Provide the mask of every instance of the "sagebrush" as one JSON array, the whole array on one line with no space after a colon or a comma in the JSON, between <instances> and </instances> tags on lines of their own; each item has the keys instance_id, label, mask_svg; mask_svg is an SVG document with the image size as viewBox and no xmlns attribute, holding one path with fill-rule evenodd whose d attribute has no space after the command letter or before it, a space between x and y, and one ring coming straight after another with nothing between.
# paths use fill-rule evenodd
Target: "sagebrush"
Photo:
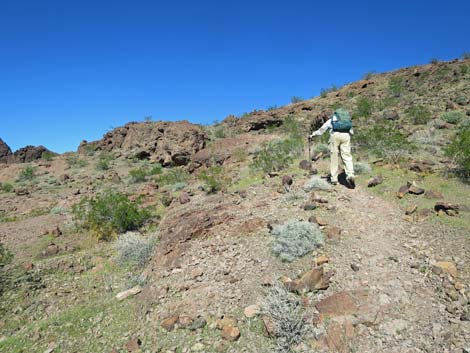
<instances>
[{"instance_id":1,"label":"sagebrush","mask_svg":"<svg viewBox=\"0 0 470 353\"><path fill-rule=\"evenodd\" d=\"M282 225L278 225L274 227L271 233L274 238L272 244L272 250L274 254L279 257L282 261L291 262L313 250L315 248L322 246L324 242L324 236L318 225L309 222L292 220Z\"/></svg>"},{"instance_id":2,"label":"sagebrush","mask_svg":"<svg viewBox=\"0 0 470 353\"><path fill-rule=\"evenodd\" d=\"M466 182L470 181L470 127L462 127L456 134L452 139L450 143L445 150L446 155L452 158L456 164L457 168L456 167L455 173L462 178Z\"/></svg>"},{"instance_id":3,"label":"sagebrush","mask_svg":"<svg viewBox=\"0 0 470 353\"><path fill-rule=\"evenodd\" d=\"M267 318L272 325L273 332L272 333L276 338L276 344L275 351L281 353L292 352L294 347L301 343L303 338L309 328L303 318L303 310L301 301L297 296L287 291L285 287L281 284L276 282L273 286L269 287L266 291L262 302L261 309L262 314Z\"/></svg>"},{"instance_id":4,"label":"sagebrush","mask_svg":"<svg viewBox=\"0 0 470 353\"><path fill-rule=\"evenodd\" d=\"M119 236L115 244L116 253L116 260L118 264L125 266L130 265L140 267L146 266L152 255L156 244L156 238L152 236L150 237L145 237L133 232L127 232Z\"/></svg>"}]
</instances>

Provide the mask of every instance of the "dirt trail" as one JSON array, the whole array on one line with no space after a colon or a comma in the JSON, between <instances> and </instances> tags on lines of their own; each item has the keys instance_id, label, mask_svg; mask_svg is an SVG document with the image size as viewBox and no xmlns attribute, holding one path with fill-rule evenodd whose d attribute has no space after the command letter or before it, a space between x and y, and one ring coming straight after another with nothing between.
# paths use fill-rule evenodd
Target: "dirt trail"
<instances>
[{"instance_id":1,"label":"dirt trail","mask_svg":"<svg viewBox=\"0 0 470 353\"><path fill-rule=\"evenodd\" d=\"M327 297L333 293L348 293L352 295L335 298L332 310L325 302L326 307L319 306L320 313L325 312L332 317L332 322L336 325L330 325L328 345L330 349L349 352L460 352L470 340L470 326L468 321L460 321L459 315L467 300L463 294L457 294L458 300L453 302L457 312L450 314L446 309L446 303L443 292L447 288L450 292L454 287L454 279L448 275L439 277L432 273L429 258L425 256L430 238L429 228L420 223L412 225L403 219L403 214L398 205L374 196L369 191L359 187L355 190L349 190L338 186L337 211L332 220L343 229L343 238L328 249L332 266L336 271L332 285L322 297ZM353 271L351 264L358 266ZM465 247L461 251L465 257ZM354 299L352 304L350 297Z\"/></svg>"}]
</instances>

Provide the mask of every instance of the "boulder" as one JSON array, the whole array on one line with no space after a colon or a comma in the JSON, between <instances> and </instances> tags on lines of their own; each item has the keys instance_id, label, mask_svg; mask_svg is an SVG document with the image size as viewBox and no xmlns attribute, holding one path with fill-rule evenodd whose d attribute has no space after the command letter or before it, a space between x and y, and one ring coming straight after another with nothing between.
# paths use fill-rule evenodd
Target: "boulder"
<instances>
[{"instance_id":1,"label":"boulder","mask_svg":"<svg viewBox=\"0 0 470 353\"><path fill-rule=\"evenodd\" d=\"M382 176L376 176L368 180L367 185L369 187L374 187L382 183L383 181L383 180Z\"/></svg>"},{"instance_id":2,"label":"boulder","mask_svg":"<svg viewBox=\"0 0 470 353\"><path fill-rule=\"evenodd\" d=\"M180 316L174 315L176 316L171 316L165 319L161 322L161 327L165 329L167 331L172 331L175 327L178 321L179 317Z\"/></svg>"},{"instance_id":3,"label":"boulder","mask_svg":"<svg viewBox=\"0 0 470 353\"><path fill-rule=\"evenodd\" d=\"M244 309L244 313L247 318L252 318L259 314L260 312L260 308L259 306L255 304L256 305L251 305L247 307Z\"/></svg>"},{"instance_id":4,"label":"boulder","mask_svg":"<svg viewBox=\"0 0 470 353\"><path fill-rule=\"evenodd\" d=\"M9 155L3 159L3 163L27 163L32 162L41 158L45 152L54 155L57 153L52 152L43 146L27 146L20 149ZM2 162L1 158L0 162Z\"/></svg>"},{"instance_id":5,"label":"boulder","mask_svg":"<svg viewBox=\"0 0 470 353\"><path fill-rule=\"evenodd\" d=\"M418 186L413 182L409 187L408 190L409 193L416 195L420 195L424 194L425 190L422 188Z\"/></svg>"},{"instance_id":6,"label":"boulder","mask_svg":"<svg viewBox=\"0 0 470 353\"><path fill-rule=\"evenodd\" d=\"M240 332L238 328L234 326L227 325L222 328L222 338L228 341L237 341L240 336Z\"/></svg>"},{"instance_id":7,"label":"boulder","mask_svg":"<svg viewBox=\"0 0 470 353\"><path fill-rule=\"evenodd\" d=\"M179 197L178 199L179 199L180 204L185 204L189 202L190 202L190 197L188 193L186 192L182 192Z\"/></svg>"},{"instance_id":8,"label":"boulder","mask_svg":"<svg viewBox=\"0 0 470 353\"><path fill-rule=\"evenodd\" d=\"M125 348L127 352L136 352L140 350L140 347L142 343L140 339L138 338L132 338L126 343Z\"/></svg>"},{"instance_id":9,"label":"boulder","mask_svg":"<svg viewBox=\"0 0 470 353\"><path fill-rule=\"evenodd\" d=\"M441 261L435 263L432 268L434 273L439 275L443 273L446 273L452 276L452 277L456 277L457 275L457 269L454 263L447 261Z\"/></svg>"},{"instance_id":10,"label":"boulder","mask_svg":"<svg viewBox=\"0 0 470 353\"><path fill-rule=\"evenodd\" d=\"M411 185L412 184L408 182L407 184L400 187L397 193L397 197L399 198L403 198L409 191L409 189Z\"/></svg>"},{"instance_id":11,"label":"boulder","mask_svg":"<svg viewBox=\"0 0 470 353\"><path fill-rule=\"evenodd\" d=\"M385 110L383 114L383 118L387 120L396 121L394 120L399 120L400 117L399 116L398 112L397 112L394 110Z\"/></svg>"},{"instance_id":12,"label":"boulder","mask_svg":"<svg viewBox=\"0 0 470 353\"><path fill-rule=\"evenodd\" d=\"M311 171L312 169L312 164L311 162L306 160L302 160L299 164L299 168L307 171Z\"/></svg>"},{"instance_id":13,"label":"boulder","mask_svg":"<svg viewBox=\"0 0 470 353\"><path fill-rule=\"evenodd\" d=\"M341 229L338 227L333 226L328 228L327 229L326 234L329 239L339 239L341 235Z\"/></svg>"}]
</instances>

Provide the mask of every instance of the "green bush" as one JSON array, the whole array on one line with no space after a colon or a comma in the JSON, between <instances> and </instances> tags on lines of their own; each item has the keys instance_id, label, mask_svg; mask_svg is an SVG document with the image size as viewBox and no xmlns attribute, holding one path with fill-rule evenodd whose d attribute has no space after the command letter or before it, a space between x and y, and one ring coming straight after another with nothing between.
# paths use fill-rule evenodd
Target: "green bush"
<instances>
[{"instance_id":1,"label":"green bush","mask_svg":"<svg viewBox=\"0 0 470 353\"><path fill-rule=\"evenodd\" d=\"M293 96L292 98L291 96L291 103L295 104L296 103L302 102L304 99L301 97L297 96Z\"/></svg>"},{"instance_id":2,"label":"green bush","mask_svg":"<svg viewBox=\"0 0 470 353\"><path fill-rule=\"evenodd\" d=\"M412 123L418 125L422 125L426 124L430 121L432 117L431 112L424 107L425 106L418 105L417 106L413 106L406 109L405 113Z\"/></svg>"},{"instance_id":3,"label":"green bush","mask_svg":"<svg viewBox=\"0 0 470 353\"><path fill-rule=\"evenodd\" d=\"M4 247L3 243L0 242L0 270L5 266L10 263L13 257L12 253L6 248Z\"/></svg>"},{"instance_id":4,"label":"green bush","mask_svg":"<svg viewBox=\"0 0 470 353\"><path fill-rule=\"evenodd\" d=\"M442 119L451 124L459 124L459 122L465 118L465 114L464 113L460 111L455 110L453 111L446 112L442 115Z\"/></svg>"},{"instance_id":5,"label":"green bush","mask_svg":"<svg viewBox=\"0 0 470 353\"><path fill-rule=\"evenodd\" d=\"M66 157L66 161L69 167L72 168L81 168L85 167L88 163L85 159L81 159L77 154L71 154Z\"/></svg>"},{"instance_id":6,"label":"green bush","mask_svg":"<svg viewBox=\"0 0 470 353\"><path fill-rule=\"evenodd\" d=\"M294 138L290 137L282 140L276 140L263 145L262 149L257 155L251 165L253 169L261 170L266 173L277 171L287 168L293 161L297 157L301 155L303 151L303 140L300 138Z\"/></svg>"},{"instance_id":7,"label":"green bush","mask_svg":"<svg viewBox=\"0 0 470 353\"><path fill-rule=\"evenodd\" d=\"M142 167L134 169L133 169L129 171L130 182L133 183L137 183L144 182L146 179L148 174L148 170L146 168Z\"/></svg>"},{"instance_id":8,"label":"green bush","mask_svg":"<svg viewBox=\"0 0 470 353\"><path fill-rule=\"evenodd\" d=\"M356 175L367 174L371 173L372 171L372 169L370 165L366 162L355 162L354 165L354 172Z\"/></svg>"},{"instance_id":9,"label":"green bush","mask_svg":"<svg viewBox=\"0 0 470 353\"><path fill-rule=\"evenodd\" d=\"M97 169L103 171L109 170L111 168L111 164L114 158L113 154L102 152L100 155L97 163L96 166Z\"/></svg>"},{"instance_id":10,"label":"green bush","mask_svg":"<svg viewBox=\"0 0 470 353\"><path fill-rule=\"evenodd\" d=\"M34 179L36 175L35 172L36 172L36 168L32 166L27 166L21 170L18 176L18 179L21 181L29 181Z\"/></svg>"},{"instance_id":11,"label":"green bush","mask_svg":"<svg viewBox=\"0 0 470 353\"><path fill-rule=\"evenodd\" d=\"M47 161L52 161L54 158L54 154L51 152L47 151L43 153L42 152L41 158Z\"/></svg>"},{"instance_id":12,"label":"green bush","mask_svg":"<svg viewBox=\"0 0 470 353\"><path fill-rule=\"evenodd\" d=\"M463 63L460 67L460 73L463 77L464 76L470 71L469 68L470 66L468 65L464 65Z\"/></svg>"},{"instance_id":13,"label":"green bush","mask_svg":"<svg viewBox=\"0 0 470 353\"><path fill-rule=\"evenodd\" d=\"M284 224L275 226L271 232L274 239L272 243L272 252L283 261L291 262L300 257L305 255L314 249L323 245L324 241L324 236L317 225L309 222L292 220Z\"/></svg>"},{"instance_id":14,"label":"green bush","mask_svg":"<svg viewBox=\"0 0 470 353\"><path fill-rule=\"evenodd\" d=\"M174 184L173 184L171 188L173 192L175 192L179 191L183 189L187 186L187 183L183 182L178 182Z\"/></svg>"},{"instance_id":15,"label":"green bush","mask_svg":"<svg viewBox=\"0 0 470 353\"><path fill-rule=\"evenodd\" d=\"M367 80L369 80L373 78L373 77L376 73L375 71L371 71L369 72L365 72L367 73L363 74L362 79Z\"/></svg>"},{"instance_id":16,"label":"green bush","mask_svg":"<svg viewBox=\"0 0 470 353\"><path fill-rule=\"evenodd\" d=\"M397 162L402 159L416 148L409 142L404 134L397 128L393 122L381 121L367 128L358 130L355 135L355 140L358 146L377 157L393 162Z\"/></svg>"},{"instance_id":17,"label":"green bush","mask_svg":"<svg viewBox=\"0 0 470 353\"><path fill-rule=\"evenodd\" d=\"M357 106L355 111L353 112L354 117L370 117L372 113L374 108L372 100L367 97L360 97L357 102Z\"/></svg>"},{"instance_id":18,"label":"green bush","mask_svg":"<svg viewBox=\"0 0 470 353\"><path fill-rule=\"evenodd\" d=\"M283 120L282 125L282 127L285 133L291 137L296 138L302 137L301 136L301 130L299 122L295 119L293 115L289 115Z\"/></svg>"},{"instance_id":19,"label":"green bush","mask_svg":"<svg viewBox=\"0 0 470 353\"><path fill-rule=\"evenodd\" d=\"M224 171L222 167L218 166L213 166L201 171L198 176L199 180L201 180L204 184L203 186L205 191L208 193L214 193L221 190L225 189L228 183L229 183L229 179L223 174Z\"/></svg>"},{"instance_id":20,"label":"green bush","mask_svg":"<svg viewBox=\"0 0 470 353\"><path fill-rule=\"evenodd\" d=\"M144 267L149 261L153 254L156 243L156 237L144 237L138 234L131 232L127 232L127 233L120 235L117 240L115 246L117 254L116 259L117 263L124 267L129 265L139 267Z\"/></svg>"},{"instance_id":21,"label":"green bush","mask_svg":"<svg viewBox=\"0 0 470 353\"><path fill-rule=\"evenodd\" d=\"M1 186L1 190L4 192L8 193L13 191L14 187L12 183L6 182L7 183L2 183Z\"/></svg>"},{"instance_id":22,"label":"green bush","mask_svg":"<svg viewBox=\"0 0 470 353\"><path fill-rule=\"evenodd\" d=\"M142 226L150 219L151 215L149 210L145 208L140 208L140 200L131 201L125 194L109 191L90 198L86 197L73 207L72 211L75 219L85 228L90 230L95 237L101 240L109 240L119 234L129 231L136 230Z\"/></svg>"},{"instance_id":23,"label":"green bush","mask_svg":"<svg viewBox=\"0 0 470 353\"><path fill-rule=\"evenodd\" d=\"M452 158L458 167L455 173L460 176L463 180L468 182L470 179L470 127L465 127L460 129L451 141L451 142L445 149L446 155Z\"/></svg>"},{"instance_id":24,"label":"green bush","mask_svg":"<svg viewBox=\"0 0 470 353\"><path fill-rule=\"evenodd\" d=\"M388 83L388 89L389 93L395 97L399 97L401 95L403 87L403 78L401 77L394 77L390 79Z\"/></svg>"},{"instance_id":25,"label":"green bush","mask_svg":"<svg viewBox=\"0 0 470 353\"><path fill-rule=\"evenodd\" d=\"M225 131L223 127L224 126L216 126L214 129L214 137L217 138L225 138L226 136Z\"/></svg>"},{"instance_id":26,"label":"green bush","mask_svg":"<svg viewBox=\"0 0 470 353\"><path fill-rule=\"evenodd\" d=\"M168 185L173 185L177 183L186 183L190 177L184 169L173 167L175 168L169 168L164 170L164 172L156 177L156 181L159 185L163 186Z\"/></svg>"},{"instance_id":27,"label":"green bush","mask_svg":"<svg viewBox=\"0 0 470 353\"><path fill-rule=\"evenodd\" d=\"M322 88L320 92L321 99L322 98L326 98L329 93L334 92L338 90L338 87L334 84L328 88Z\"/></svg>"},{"instance_id":28,"label":"green bush","mask_svg":"<svg viewBox=\"0 0 470 353\"><path fill-rule=\"evenodd\" d=\"M319 143L314 145L313 152L314 154L323 153L326 155L330 153L330 149L328 145L323 143Z\"/></svg>"},{"instance_id":29,"label":"green bush","mask_svg":"<svg viewBox=\"0 0 470 353\"><path fill-rule=\"evenodd\" d=\"M154 175L159 175L163 173L163 167L160 163L156 163L156 164L151 165L149 170L148 173L149 176Z\"/></svg>"}]
</instances>

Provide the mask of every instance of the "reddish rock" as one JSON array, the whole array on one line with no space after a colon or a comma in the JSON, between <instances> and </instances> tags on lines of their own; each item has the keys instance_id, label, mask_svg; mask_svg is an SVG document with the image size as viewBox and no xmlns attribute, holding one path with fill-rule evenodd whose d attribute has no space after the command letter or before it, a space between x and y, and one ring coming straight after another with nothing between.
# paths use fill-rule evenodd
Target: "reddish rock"
<instances>
[{"instance_id":1,"label":"reddish rock","mask_svg":"<svg viewBox=\"0 0 470 353\"><path fill-rule=\"evenodd\" d=\"M331 276L331 273L327 274L324 273L324 267L317 267L307 272L300 277L300 279L292 280L287 277L282 277L281 281L289 291L294 292L301 293L307 293L316 290L321 290L329 288L329 280Z\"/></svg>"},{"instance_id":2,"label":"reddish rock","mask_svg":"<svg viewBox=\"0 0 470 353\"><path fill-rule=\"evenodd\" d=\"M265 315L262 318L262 319L264 326L265 331L265 335L269 337L277 337L276 326L273 320L269 317Z\"/></svg>"},{"instance_id":3,"label":"reddish rock","mask_svg":"<svg viewBox=\"0 0 470 353\"><path fill-rule=\"evenodd\" d=\"M58 237L62 235L62 232L58 226L56 227L48 233L57 238Z\"/></svg>"},{"instance_id":4,"label":"reddish rock","mask_svg":"<svg viewBox=\"0 0 470 353\"><path fill-rule=\"evenodd\" d=\"M452 277L456 277L457 275L457 269L454 263L447 261L442 261L435 263L433 266L433 272L436 274L446 273L452 276Z\"/></svg>"},{"instance_id":5,"label":"reddish rock","mask_svg":"<svg viewBox=\"0 0 470 353\"><path fill-rule=\"evenodd\" d=\"M185 204L190 202L190 197L188 193L186 192L182 192L179 197L179 200L180 204Z\"/></svg>"},{"instance_id":6,"label":"reddish rock","mask_svg":"<svg viewBox=\"0 0 470 353\"><path fill-rule=\"evenodd\" d=\"M293 184L293 180L292 176L286 175L285 174L282 178L282 185L285 186L291 186Z\"/></svg>"},{"instance_id":7,"label":"reddish rock","mask_svg":"<svg viewBox=\"0 0 470 353\"><path fill-rule=\"evenodd\" d=\"M257 305L250 305L244 309L244 313L247 318L252 318L259 314L260 312L260 307Z\"/></svg>"},{"instance_id":8,"label":"reddish rock","mask_svg":"<svg viewBox=\"0 0 470 353\"><path fill-rule=\"evenodd\" d=\"M172 331L175 327L176 323L178 322L179 316L172 316L165 319L161 322L161 327L165 329L167 331Z\"/></svg>"},{"instance_id":9,"label":"reddish rock","mask_svg":"<svg viewBox=\"0 0 470 353\"><path fill-rule=\"evenodd\" d=\"M315 306L319 312L321 317L330 317L348 315L352 315L356 314L367 304L368 296L367 291L361 290L355 290L353 291L345 291L334 294L326 298L321 300L315 304Z\"/></svg>"},{"instance_id":10,"label":"reddish rock","mask_svg":"<svg viewBox=\"0 0 470 353\"><path fill-rule=\"evenodd\" d=\"M54 244L49 244L45 250L43 250L42 255L44 257L52 256L58 254L59 250L60 250L58 246Z\"/></svg>"},{"instance_id":11,"label":"reddish rock","mask_svg":"<svg viewBox=\"0 0 470 353\"><path fill-rule=\"evenodd\" d=\"M225 326L222 328L222 332L221 334L223 339L227 340L228 341L234 341L238 340L240 336L240 332L238 328L233 326Z\"/></svg>"},{"instance_id":12,"label":"reddish rock","mask_svg":"<svg viewBox=\"0 0 470 353\"><path fill-rule=\"evenodd\" d=\"M409 191L409 189L411 185L411 183L407 183L407 184L400 187L398 191L397 196L399 198L403 198Z\"/></svg>"},{"instance_id":13,"label":"reddish rock","mask_svg":"<svg viewBox=\"0 0 470 353\"><path fill-rule=\"evenodd\" d=\"M419 209L416 215L416 220L419 221L424 221L429 218L429 217L431 214L431 210L429 209Z\"/></svg>"},{"instance_id":14,"label":"reddish rock","mask_svg":"<svg viewBox=\"0 0 470 353\"><path fill-rule=\"evenodd\" d=\"M405 212L406 215L410 215L416 212L417 208L417 205L412 205L408 206Z\"/></svg>"},{"instance_id":15,"label":"reddish rock","mask_svg":"<svg viewBox=\"0 0 470 353\"><path fill-rule=\"evenodd\" d=\"M333 226L327 228L326 234L329 239L339 239L341 235L341 229L338 227Z\"/></svg>"},{"instance_id":16,"label":"reddish rock","mask_svg":"<svg viewBox=\"0 0 470 353\"><path fill-rule=\"evenodd\" d=\"M125 344L125 348L127 351L128 352L135 352L139 350L142 343L140 339L138 338L132 338Z\"/></svg>"},{"instance_id":17,"label":"reddish rock","mask_svg":"<svg viewBox=\"0 0 470 353\"><path fill-rule=\"evenodd\" d=\"M323 255L318 257L315 260L315 264L318 266L320 266L324 264L329 262L329 258Z\"/></svg>"},{"instance_id":18,"label":"reddish rock","mask_svg":"<svg viewBox=\"0 0 470 353\"><path fill-rule=\"evenodd\" d=\"M424 194L424 197L428 199L442 199L444 197L442 193L440 192L430 190L426 190Z\"/></svg>"},{"instance_id":19,"label":"reddish rock","mask_svg":"<svg viewBox=\"0 0 470 353\"><path fill-rule=\"evenodd\" d=\"M29 271L33 270L35 266L34 265L32 262L27 262L23 264L23 268L25 271Z\"/></svg>"},{"instance_id":20,"label":"reddish rock","mask_svg":"<svg viewBox=\"0 0 470 353\"><path fill-rule=\"evenodd\" d=\"M412 183L409 188L408 191L410 193L416 195L420 195L424 194L425 190L423 188L419 187L414 183Z\"/></svg>"},{"instance_id":21,"label":"reddish rock","mask_svg":"<svg viewBox=\"0 0 470 353\"><path fill-rule=\"evenodd\" d=\"M142 159L148 159L154 162L160 163L164 166L173 165L184 165L188 164L195 153L204 148L207 137L201 126L190 123L186 121L179 122L153 122L129 123L122 127L117 128L105 134L102 139L94 142L80 144L78 152L86 154L91 149L97 151L107 151L120 150L125 155Z\"/></svg>"}]
</instances>

